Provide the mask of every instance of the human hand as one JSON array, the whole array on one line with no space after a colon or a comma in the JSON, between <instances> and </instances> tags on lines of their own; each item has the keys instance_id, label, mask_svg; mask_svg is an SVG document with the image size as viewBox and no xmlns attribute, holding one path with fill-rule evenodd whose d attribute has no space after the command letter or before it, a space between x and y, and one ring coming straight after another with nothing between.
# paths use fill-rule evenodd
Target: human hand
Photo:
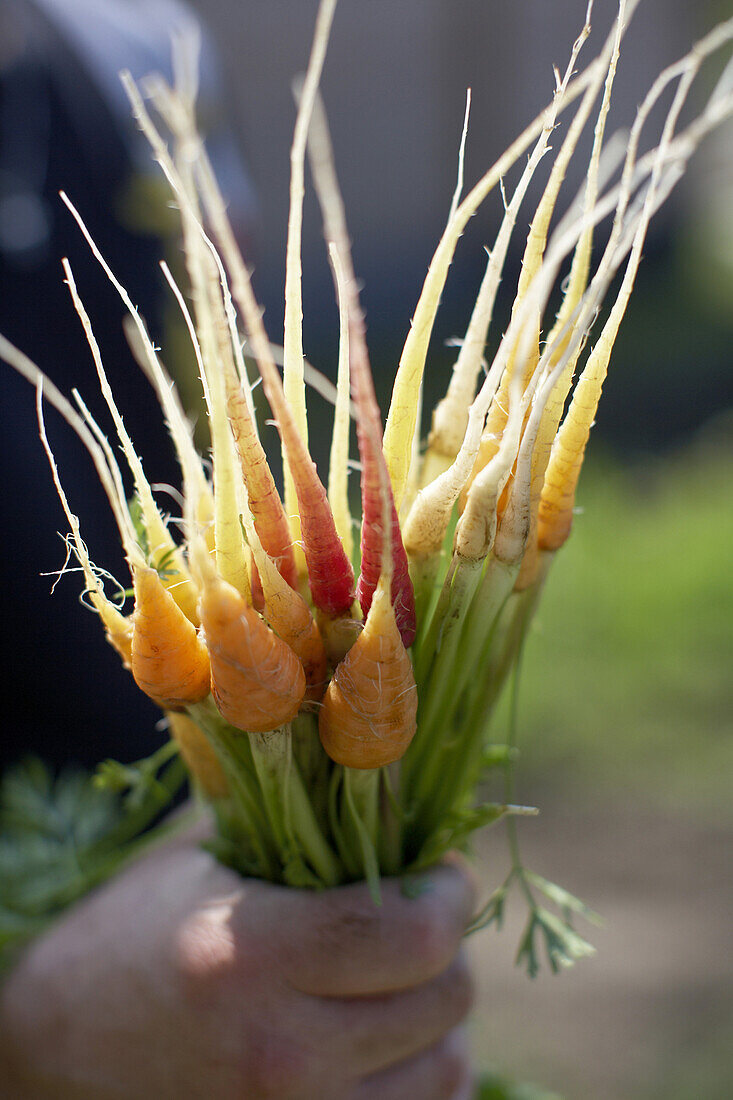
<instances>
[{"instance_id":1,"label":"human hand","mask_svg":"<svg viewBox=\"0 0 733 1100\"><path fill-rule=\"evenodd\" d=\"M4 988L0 1049L17 1081L12 1100L107 1100L111 1098L205 1100L465 1100L471 1095L470 1067L459 1026L472 1004L471 980L459 945L472 911L473 889L464 870L449 864L422 875L408 898L400 880L384 880L382 908L375 907L363 883L316 894L239 878L196 847L191 837L163 845L75 908L30 949Z\"/></svg>"}]
</instances>

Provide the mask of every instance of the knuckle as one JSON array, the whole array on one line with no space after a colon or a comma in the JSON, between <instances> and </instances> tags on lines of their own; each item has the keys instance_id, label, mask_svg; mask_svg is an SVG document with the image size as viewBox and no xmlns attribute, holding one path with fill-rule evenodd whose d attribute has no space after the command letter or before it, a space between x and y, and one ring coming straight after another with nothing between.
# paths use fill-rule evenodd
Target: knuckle
<instances>
[{"instance_id":1,"label":"knuckle","mask_svg":"<svg viewBox=\"0 0 733 1100\"><path fill-rule=\"evenodd\" d=\"M371 941L375 939L381 927L380 915L369 898L369 904L364 904L354 901L347 905L342 905L329 910L322 919L318 930L320 945L326 950L361 941Z\"/></svg>"},{"instance_id":2,"label":"knuckle","mask_svg":"<svg viewBox=\"0 0 733 1100\"><path fill-rule=\"evenodd\" d=\"M311 1059L309 1053L293 1037L273 1030L250 1035L242 1055L240 1069L244 1095L252 1100L287 1100L291 1097L306 1095L308 1081L312 1075Z\"/></svg>"},{"instance_id":3,"label":"knuckle","mask_svg":"<svg viewBox=\"0 0 733 1100\"><path fill-rule=\"evenodd\" d=\"M467 1060L465 1056L454 1049L448 1049L441 1052L437 1059L436 1072L438 1087L438 1094L441 1100L452 1100L460 1086L465 1082L467 1071Z\"/></svg>"},{"instance_id":4,"label":"knuckle","mask_svg":"<svg viewBox=\"0 0 733 1100\"><path fill-rule=\"evenodd\" d=\"M459 1032L453 1032L440 1043L435 1051L434 1079L436 1086L436 1096L443 1100L454 1100L459 1094L463 1095L472 1077L470 1057L464 1035Z\"/></svg>"},{"instance_id":5,"label":"knuckle","mask_svg":"<svg viewBox=\"0 0 733 1100\"><path fill-rule=\"evenodd\" d=\"M462 1021L469 1013L474 1005L475 997L475 984L473 975L465 957L462 953L455 961L448 972L448 980L447 984L451 1007L457 1021Z\"/></svg>"},{"instance_id":6,"label":"knuckle","mask_svg":"<svg viewBox=\"0 0 733 1100\"><path fill-rule=\"evenodd\" d=\"M455 953L458 941L455 928L445 912L439 907L426 907L424 911L414 917L410 931L410 941L413 951L425 970L435 974L439 973L448 966Z\"/></svg>"}]
</instances>

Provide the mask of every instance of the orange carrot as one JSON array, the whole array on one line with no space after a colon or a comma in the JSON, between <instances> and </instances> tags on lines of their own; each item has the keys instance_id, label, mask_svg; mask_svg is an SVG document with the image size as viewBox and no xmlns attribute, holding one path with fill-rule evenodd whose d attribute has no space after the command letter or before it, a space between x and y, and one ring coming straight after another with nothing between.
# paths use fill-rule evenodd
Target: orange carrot
<instances>
[{"instance_id":1,"label":"orange carrot","mask_svg":"<svg viewBox=\"0 0 733 1100\"><path fill-rule=\"evenodd\" d=\"M250 732L267 732L292 720L298 712L306 687L306 679L300 662L291 648L268 627L251 605L230 585L208 568L203 573L203 589L199 608L210 657L212 692L221 715L236 728Z\"/></svg>"},{"instance_id":2,"label":"orange carrot","mask_svg":"<svg viewBox=\"0 0 733 1100\"><path fill-rule=\"evenodd\" d=\"M319 732L323 748L335 762L357 769L373 769L401 759L416 732L417 692L411 662L401 638L390 597L391 579L388 571L380 577L363 631L336 670L327 690L319 718Z\"/></svg>"},{"instance_id":3,"label":"orange carrot","mask_svg":"<svg viewBox=\"0 0 733 1100\"><path fill-rule=\"evenodd\" d=\"M320 631L306 602L300 594L288 586L264 551L256 536L256 532L244 522L253 552L253 560L261 586L264 618L277 635L291 648L301 662L307 683L306 698L310 701L319 701L324 693L327 677L327 657Z\"/></svg>"},{"instance_id":4,"label":"orange carrot","mask_svg":"<svg viewBox=\"0 0 733 1100\"><path fill-rule=\"evenodd\" d=\"M301 662L308 686L306 696L309 701L319 701L325 689L327 676L327 658L320 632L308 606L302 596L288 585L273 561L264 550L251 514L244 510L242 520L252 556L252 574L257 576L261 606L255 610L262 610L267 622L279 637L289 645Z\"/></svg>"},{"instance_id":5,"label":"orange carrot","mask_svg":"<svg viewBox=\"0 0 733 1100\"><path fill-rule=\"evenodd\" d=\"M167 709L177 709L202 700L208 695L210 687L209 662L207 651L196 630L180 609L154 569L136 564L133 568L135 604L131 650L131 666L133 677L140 688L159 705Z\"/></svg>"},{"instance_id":6,"label":"orange carrot","mask_svg":"<svg viewBox=\"0 0 733 1100\"><path fill-rule=\"evenodd\" d=\"M298 578L288 521L255 426L247 406L245 395L238 381L227 377L227 410L247 490L249 506L260 541L284 578L292 588L298 588Z\"/></svg>"},{"instance_id":7,"label":"orange carrot","mask_svg":"<svg viewBox=\"0 0 733 1100\"><path fill-rule=\"evenodd\" d=\"M324 645L320 632L306 603L299 594L290 590L291 596L287 601L267 600L265 607L265 616L269 624L278 635L293 651L300 661L305 675L307 686L305 698L311 701L319 701L322 697L325 689L327 677L327 663Z\"/></svg>"}]
</instances>

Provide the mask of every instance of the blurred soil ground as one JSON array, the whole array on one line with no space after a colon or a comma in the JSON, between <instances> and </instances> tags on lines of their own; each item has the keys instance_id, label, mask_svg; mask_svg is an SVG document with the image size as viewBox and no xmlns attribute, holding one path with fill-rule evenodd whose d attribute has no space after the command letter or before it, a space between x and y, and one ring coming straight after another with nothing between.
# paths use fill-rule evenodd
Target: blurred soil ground
<instances>
[{"instance_id":1,"label":"blurred soil ground","mask_svg":"<svg viewBox=\"0 0 733 1100\"><path fill-rule=\"evenodd\" d=\"M513 894L504 929L477 932L469 945L478 976L478 1000L473 1036L478 1061L521 1080L532 1080L570 1100L724 1100L733 1097L733 951L731 945L733 894L731 859L733 832L730 822L645 808L627 799L578 812L571 800L552 799L543 802L541 816L522 823L521 840L525 864L571 890L603 915L604 927L577 926L597 948L597 955L554 977L547 966L533 982L512 962L526 910L523 900ZM482 878L498 885L507 857L500 824L482 840L478 854Z\"/></svg>"}]
</instances>

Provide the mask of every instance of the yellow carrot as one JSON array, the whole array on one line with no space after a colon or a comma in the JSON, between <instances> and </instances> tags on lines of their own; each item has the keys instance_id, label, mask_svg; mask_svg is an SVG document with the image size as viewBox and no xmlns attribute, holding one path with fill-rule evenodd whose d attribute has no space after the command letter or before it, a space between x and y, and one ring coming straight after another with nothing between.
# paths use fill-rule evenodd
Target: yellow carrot
<instances>
[{"instance_id":1,"label":"yellow carrot","mask_svg":"<svg viewBox=\"0 0 733 1100\"><path fill-rule=\"evenodd\" d=\"M403 350L393 388L391 403L384 435L384 450L398 510L401 506L409 472L416 421L417 396L422 378L430 339L441 296L457 244L468 222L483 201L543 129L551 103L535 119L464 198L450 219L431 262ZM597 60L568 85L561 107L565 110L595 77L599 66Z\"/></svg>"},{"instance_id":2,"label":"yellow carrot","mask_svg":"<svg viewBox=\"0 0 733 1100\"><path fill-rule=\"evenodd\" d=\"M164 579L165 586L173 591L175 601L189 619L195 623L196 593L183 554L172 538L154 499L151 488L115 401L103 365L100 351L93 333L90 320L78 294L69 262L64 260L63 265L72 300L82 325L94 362L103 395L112 416L122 448L134 479L148 541L150 560L155 565L165 562ZM111 271L91 236L83 220L63 191L61 197L77 223L91 250L131 313L137 316L129 296Z\"/></svg>"},{"instance_id":3,"label":"yellow carrot","mask_svg":"<svg viewBox=\"0 0 733 1100\"><path fill-rule=\"evenodd\" d=\"M123 615L117 606L106 596L102 582L90 559L86 546L82 538L78 517L72 512L61 482L55 458L47 437L43 412L44 383L50 386L56 405L89 449L100 472L104 471L103 482L107 488L114 513L118 521L121 538L131 560L138 551L134 544L134 535L123 493L118 496L120 482L118 469L113 471L105 467L106 452L89 434L86 425L75 420L75 415L64 400L57 400L60 396L39 370L36 381L36 407L40 439L50 465L53 479L63 508L70 525L74 551L82 569L90 601L102 620L107 639L122 659L124 666L129 669L131 665L132 622L130 617ZM87 414L86 406L80 401L81 409Z\"/></svg>"},{"instance_id":4,"label":"yellow carrot","mask_svg":"<svg viewBox=\"0 0 733 1100\"><path fill-rule=\"evenodd\" d=\"M337 0L321 0L319 7L311 51L296 121L290 157L291 171L286 259L283 389L300 436L306 444L308 439L303 365L301 244L304 188L304 162L309 123L322 70ZM285 476L285 502L287 514L292 517L291 530L294 541L300 541L300 528L297 520L299 496L296 490L296 479L290 469L291 455L283 439L283 461Z\"/></svg>"},{"instance_id":5,"label":"yellow carrot","mask_svg":"<svg viewBox=\"0 0 733 1100\"><path fill-rule=\"evenodd\" d=\"M166 716L168 720L169 733L178 746L181 755L189 771L199 784L204 794L213 799L226 797L229 793L229 786L214 749L197 725L186 714L179 712L168 712Z\"/></svg>"}]
</instances>

